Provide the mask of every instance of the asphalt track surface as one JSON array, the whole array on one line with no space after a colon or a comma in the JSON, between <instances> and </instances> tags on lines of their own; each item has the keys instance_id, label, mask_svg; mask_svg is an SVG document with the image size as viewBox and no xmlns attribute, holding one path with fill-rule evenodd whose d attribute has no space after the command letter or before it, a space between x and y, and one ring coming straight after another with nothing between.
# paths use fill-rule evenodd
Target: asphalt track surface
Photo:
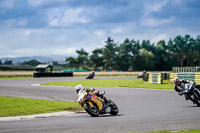
<instances>
[{"instance_id":1,"label":"asphalt track surface","mask_svg":"<svg viewBox=\"0 0 200 133\"><path fill-rule=\"evenodd\" d=\"M130 88L116 87L111 88L103 87L98 87L97 90L106 91L106 96L112 100L118 105L119 109L119 114L116 116L106 115L102 115L98 117L91 117L86 113L84 113L72 116L59 117L39 118L22 120L12 121L0 121L0 133L89 133L87 132L96 133L117 133L140 132L147 132L165 130L175 131L191 129L200 129L200 108L193 105L190 101L186 101L183 97L178 96L174 91L161 90L145 89ZM42 99L48 100L69 101L76 101L76 94L73 87L57 87L35 86L33 85L40 83L63 81L84 80L84 78L40 78L38 79L30 79L0 80L0 96L9 96L29 98ZM109 77L104 78L97 78L94 80L108 79Z\"/></svg>"}]
</instances>

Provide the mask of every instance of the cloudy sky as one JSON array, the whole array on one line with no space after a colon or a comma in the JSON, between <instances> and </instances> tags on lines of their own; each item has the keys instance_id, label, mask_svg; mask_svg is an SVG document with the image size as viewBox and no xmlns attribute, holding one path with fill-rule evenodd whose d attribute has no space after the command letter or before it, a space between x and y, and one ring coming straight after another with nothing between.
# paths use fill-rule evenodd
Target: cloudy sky
<instances>
[{"instance_id":1,"label":"cloudy sky","mask_svg":"<svg viewBox=\"0 0 200 133\"><path fill-rule=\"evenodd\" d=\"M97 48L103 47L107 38L110 37L116 42L122 43L127 38L137 40L149 40L156 43L159 40L164 39L168 42L169 38L173 39L175 36L189 34L195 38L200 34L200 0L0 0L0 57L14 57L40 55L59 55L72 56L76 55L75 50L83 48L89 52Z\"/></svg>"}]
</instances>

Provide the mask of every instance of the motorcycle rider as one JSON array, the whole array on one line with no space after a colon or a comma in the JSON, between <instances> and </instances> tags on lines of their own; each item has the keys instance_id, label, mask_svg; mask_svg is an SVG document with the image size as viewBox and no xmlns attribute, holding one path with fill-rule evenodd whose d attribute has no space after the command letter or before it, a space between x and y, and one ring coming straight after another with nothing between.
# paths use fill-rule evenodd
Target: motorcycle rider
<instances>
[{"instance_id":1,"label":"motorcycle rider","mask_svg":"<svg viewBox=\"0 0 200 133\"><path fill-rule=\"evenodd\" d=\"M94 79L95 73L93 70L91 73L90 72L86 78L87 79Z\"/></svg>"},{"instance_id":2,"label":"motorcycle rider","mask_svg":"<svg viewBox=\"0 0 200 133\"><path fill-rule=\"evenodd\" d=\"M86 88L81 85L83 84L78 84L80 85L76 85L75 90L76 91L78 95L76 96L79 97L81 95L84 90L88 90L90 92L94 92L94 95L96 95L105 101L105 105L107 102L107 98L103 95L105 95L105 91L103 92L97 91L96 92L94 88Z\"/></svg>"},{"instance_id":3,"label":"motorcycle rider","mask_svg":"<svg viewBox=\"0 0 200 133\"><path fill-rule=\"evenodd\" d=\"M146 70L143 70L143 72L140 72L137 78L144 78L142 77L146 74Z\"/></svg>"},{"instance_id":4,"label":"motorcycle rider","mask_svg":"<svg viewBox=\"0 0 200 133\"><path fill-rule=\"evenodd\" d=\"M173 81L174 83L174 87L175 91L177 91L180 96L182 96L184 91L188 89L187 87L189 87L186 85L191 84L192 84L192 88L194 84L195 86L195 83L191 81L181 80L177 77L175 77Z\"/></svg>"}]
</instances>

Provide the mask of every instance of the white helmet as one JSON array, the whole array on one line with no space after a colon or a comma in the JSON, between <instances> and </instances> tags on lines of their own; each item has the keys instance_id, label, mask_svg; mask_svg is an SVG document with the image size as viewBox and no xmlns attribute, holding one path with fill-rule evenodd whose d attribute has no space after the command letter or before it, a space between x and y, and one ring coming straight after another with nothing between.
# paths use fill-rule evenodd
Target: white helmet
<instances>
[{"instance_id":1,"label":"white helmet","mask_svg":"<svg viewBox=\"0 0 200 133\"><path fill-rule=\"evenodd\" d=\"M175 77L173 81L175 85L179 85L180 83L180 79L177 77Z\"/></svg>"},{"instance_id":2,"label":"white helmet","mask_svg":"<svg viewBox=\"0 0 200 133\"><path fill-rule=\"evenodd\" d=\"M80 84L75 87L75 90L78 94L79 90L84 89L85 88L81 85L83 84Z\"/></svg>"}]
</instances>

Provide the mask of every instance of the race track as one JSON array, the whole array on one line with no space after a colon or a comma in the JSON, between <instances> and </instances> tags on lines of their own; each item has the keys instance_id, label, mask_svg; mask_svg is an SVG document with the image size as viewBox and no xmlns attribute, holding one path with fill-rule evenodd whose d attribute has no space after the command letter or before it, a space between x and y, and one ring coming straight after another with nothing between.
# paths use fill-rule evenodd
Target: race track
<instances>
[{"instance_id":1,"label":"race track","mask_svg":"<svg viewBox=\"0 0 200 133\"><path fill-rule=\"evenodd\" d=\"M145 89L129 88L117 87L113 88L99 87L95 89L97 90L106 91L106 96L112 100L118 105L120 111L118 116L103 115L99 117L91 117L86 113L80 114L73 116L60 117L40 118L12 121L0 121L0 133L89 133L87 132L96 133L117 133L140 132L146 132L164 130L169 130L174 131L190 129L200 129L200 108L193 105L190 101L186 101L183 97L178 96L174 91ZM49 82L64 81L80 80L84 80L84 78L40 78L38 79L29 79L7 80L0 80L0 96L9 96L29 98L43 99L47 100L70 101L76 101L76 94L73 87L55 87L37 86L36 84ZM97 78L94 80L100 80L106 78Z\"/></svg>"}]
</instances>

